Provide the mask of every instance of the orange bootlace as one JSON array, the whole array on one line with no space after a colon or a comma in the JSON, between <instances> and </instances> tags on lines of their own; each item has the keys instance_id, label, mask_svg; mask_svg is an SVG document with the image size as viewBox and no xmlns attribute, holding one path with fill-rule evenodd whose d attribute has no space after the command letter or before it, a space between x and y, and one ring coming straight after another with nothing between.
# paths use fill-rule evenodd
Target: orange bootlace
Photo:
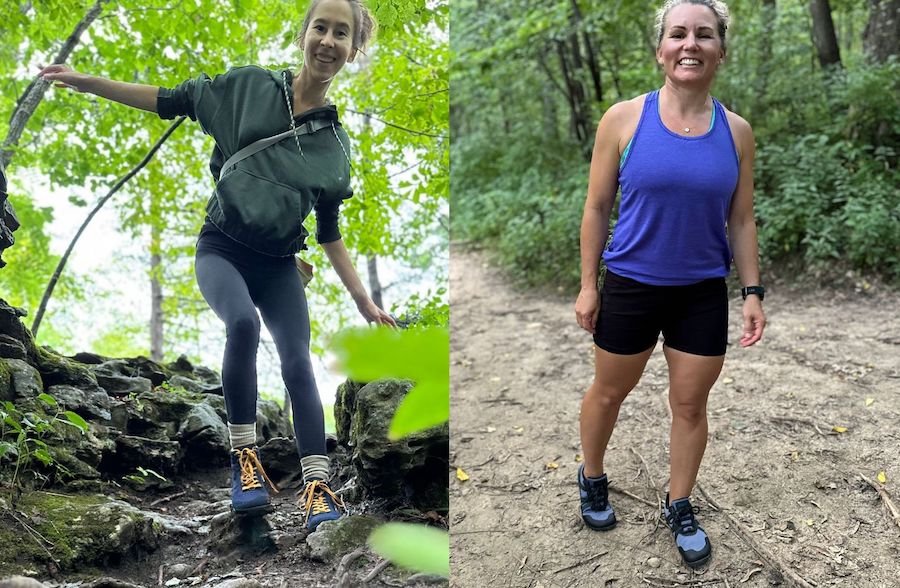
<instances>
[{"instance_id":1,"label":"orange bootlace","mask_svg":"<svg viewBox=\"0 0 900 588\"><path fill-rule=\"evenodd\" d=\"M279 493L279 490L267 475L255 451L250 448L244 448L240 450L232 450L237 454L239 466L241 470L241 487L242 491L246 491L262 487L256 474L257 469L275 493Z\"/></svg>"},{"instance_id":2,"label":"orange bootlace","mask_svg":"<svg viewBox=\"0 0 900 588\"><path fill-rule=\"evenodd\" d=\"M329 512L330 508L326 500L326 496L331 498L336 506L343 509L344 505L341 499L333 493L325 481L319 480L313 480L307 483L299 498L306 516L306 522L311 515L316 515Z\"/></svg>"}]
</instances>

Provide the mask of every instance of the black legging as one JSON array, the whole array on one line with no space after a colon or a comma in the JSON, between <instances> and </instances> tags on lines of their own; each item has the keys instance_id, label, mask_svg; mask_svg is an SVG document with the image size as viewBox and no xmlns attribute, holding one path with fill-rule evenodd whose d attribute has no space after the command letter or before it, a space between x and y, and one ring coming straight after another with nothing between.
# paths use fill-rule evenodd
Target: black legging
<instances>
[{"instance_id":1,"label":"black legging","mask_svg":"<svg viewBox=\"0 0 900 588\"><path fill-rule=\"evenodd\" d=\"M256 307L274 339L281 363L283 379L291 398L295 436L301 457L326 454L323 410L315 382L309 351L310 329L307 305L301 280L292 257L278 258L254 252L215 230L204 229L198 242L195 264L196 275L200 291L212 309L226 325L226 339L222 374L225 402L229 422L233 424L247 424L256 422L257 389L256 362L260 325Z\"/></svg>"}]
</instances>

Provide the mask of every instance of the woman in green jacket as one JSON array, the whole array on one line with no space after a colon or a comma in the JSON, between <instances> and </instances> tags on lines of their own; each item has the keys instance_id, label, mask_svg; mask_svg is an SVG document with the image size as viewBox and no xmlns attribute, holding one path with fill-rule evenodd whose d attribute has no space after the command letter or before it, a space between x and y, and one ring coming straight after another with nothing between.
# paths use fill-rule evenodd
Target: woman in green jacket
<instances>
[{"instance_id":1,"label":"woman in green jacket","mask_svg":"<svg viewBox=\"0 0 900 588\"><path fill-rule=\"evenodd\" d=\"M51 65L40 71L43 78L59 86L90 93L170 119L184 114L197 122L217 142L209 166L217 183L197 245L196 272L200 291L227 328L222 375L231 444L232 504L235 513L256 514L269 511L268 480L256 450L256 357L260 325L257 307L274 339L282 363L282 374L292 402L295 432L305 483L301 498L310 531L323 521L340 517L343 504L328 486L329 464L325 449L324 418L309 355L309 318L302 284L293 255L305 246L302 220L314 209L317 217L317 239L363 316L371 323L394 325L393 319L370 299L353 266L337 226L340 202L353 194L349 187L350 167L349 140L325 94L344 63L351 62L371 38L375 24L360 0L313 0L305 17L297 41L305 59L298 73L268 71L255 66L239 67L210 79L205 73L172 89L114 81L76 72L64 65ZM223 169L223 164L241 148L288 130L293 135Z\"/></svg>"}]
</instances>

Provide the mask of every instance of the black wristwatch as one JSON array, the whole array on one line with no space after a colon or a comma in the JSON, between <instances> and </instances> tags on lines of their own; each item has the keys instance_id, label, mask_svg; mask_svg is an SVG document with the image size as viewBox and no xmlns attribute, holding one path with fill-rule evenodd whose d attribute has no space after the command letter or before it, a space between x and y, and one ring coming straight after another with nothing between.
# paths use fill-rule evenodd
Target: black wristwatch
<instances>
[{"instance_id":1,"label":"black wristwatch","mask_svg":"<svg viewBox=\"0 0 900 588\"><path fill-rule=\"evenodd\" d=\"M765 296L765 288L760 285L755 285L751 286L741 287L741 295L745 301L748 295L757 295L762 302Z\"/></svg>"}]
</instances>

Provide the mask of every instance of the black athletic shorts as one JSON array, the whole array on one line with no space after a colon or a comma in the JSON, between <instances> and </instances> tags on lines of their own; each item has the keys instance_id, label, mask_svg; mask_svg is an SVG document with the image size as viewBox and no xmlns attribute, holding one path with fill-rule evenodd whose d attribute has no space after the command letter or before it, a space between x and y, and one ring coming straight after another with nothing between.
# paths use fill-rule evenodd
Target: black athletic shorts
<instances>
[{"instance_id":1,"label":"black athletic shorts","mask_svg":"<svg viewBox=\"0 0 900 588\"><path fill-rule=\"evenodd\" d=\"M600 294L600 311L595 328L594 341L597 346L611 353L632 355L653 347L662 331L665 345L676 350L703 356L722 356L726 352L728 305L727 290L724 278L715 278L684 286L659 286L647 285L607 270Z\"/></svg>"}]
</instances>

